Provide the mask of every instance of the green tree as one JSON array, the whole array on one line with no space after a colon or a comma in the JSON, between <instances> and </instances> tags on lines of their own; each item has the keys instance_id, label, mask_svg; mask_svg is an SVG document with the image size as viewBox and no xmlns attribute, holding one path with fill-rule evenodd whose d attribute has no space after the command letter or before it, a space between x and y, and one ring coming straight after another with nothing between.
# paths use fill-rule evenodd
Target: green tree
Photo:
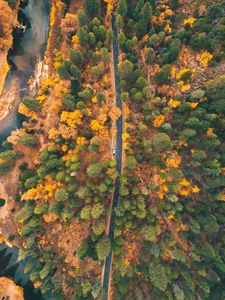
<instances>
[{"instance_id":1,"label":"green tree","mask_svg":"<svg viewBox=\"0 0 225 300\"><path fill-rule=\"evenodd\" d=\"M153 136L153 146L156 151L162 151L160 150L171 148L171 143L170 138L167 134L163 133L158 133Z\"/></svg>"},{"instance_id":2,"label":"green tree","mask_svg":"<svg viewBox=\"0 0 225 300\"><path fill-rule=\"evenodd\" d=\"M171 71L171 67L168 63L167 65L164 65L160 71L155 74L155 77L158 84L161 85L168 82L168 81L170 77Z\"/></svg>"},{"instance_id":3,"label":"green tree","mask_svg":"<svg viewBox=\"0 0 225 300\"><path fill-rule=\"evenodd\" d=\"M127 13L127 8L128 10L127 5L127 4L126 0L119 0L117 6L116 13L122 15L120 16L125 16Z\"/></svg>"},{"instance_id":4,"label":"green tree","mask_svg":"<svg viewBox=\"0 0 225 300\"><path fill-rule=\"evenodd\" d=\"M183 130L182 130L180 134L180 139L183 140L187 141L188 140L195 136L197 134L196 130L188 128L187 128Z\"/></svg>"},{"instance_id":5,"label":"green tree","mask_svg":"<svg viewBox=\"0 0 225 300\"><path fill-rule=\"evenodd\" d=\"M193 73L191 70L186 71L183 75L182 73L181 79L182 81L187 82L191 77Z\"/></svg>"},{"instance_id":6,"label":"green tree","mask_svg":"<svg viewBox=\"0 0 225 300\"><path fill-rule=\"evenodd\" d=\"M88 19L86 13L85 14L84 10L80 10L82 9L78 10L77 16L78 18L78 23L79 27L80 27L84 26L88 24Z\"/></svg>"},{"instance_id":7,"label":"green tree","mask_svg":"<svg viewBox=\"0 0 225 300\"><path fill-rule=\"evenodd\" d=\"M78 32L79 42L81 46L86 47L88 44L88 30L87 26L85 26L80 28L79 28Z\"/></svg>"},{"instance_id":8,"label":"green tree","mask_svg":"<svg viewBox=\"0 0 225 300\"><path fill-rule=\"evenodd\" d=\"M90 205L83 207L80 214L81 218L81 219L85 220L89 220L91 216L91 211L92 209Z\"/></svg>"},{"instance_id":9,"label":"green tree","mask_svg":"<svg viewBox=\"0 0 225 300\"><path fill-rule=\"evenodd\" d=\"M64 188L59 188L61 189L57 189L55 193L55 197L57 201L62 202L67 201L69 199L69 195L66 189Z\"/></svg>"},{"instance_id":10,"label":"green tree","mask_svg":"<svg viewBox=\"0 0 225 300\"><path fill-rule=\"evenodd\" d=\"M37 204L34 210L34 213L38 215L42 215L47 212L48 208L48 205L45 203L41 203L43 204Z\"/></svg>"},{"instance_id":11,"label":"green tree","mask_svg":"<svg viewBox=\"0 0 225 300\"><path fill-rule=\"evenodd\" d=\"M38 137L33 135L27 135L29 134L25 135L17 140L18 143L25 146L29 147L34 148L38 145L39 141Z\"/></svg>"},{"instance_id":12,"label":"green tree","mask_svg":"<svg viewBox=\"0 0 225 300\"><path fill-rule=\"evenodd\" d=\"M109 52L107 48L103 47L102 49L101 47L101 57L104 62L107 63L109 62L109 58L110 58Z\"/></svg>"},{"instance_id":13,"label":"green tree","mask_svg":"<svg viewBox=\"0 0 225 300\"><path fill-rule=\"evenodd\" d=\"M203 50L209 48L209 42L207 38L207 34L205 33L197 33L193 34L190 40L190 45L193 50L198 51Z\"/></svg>"},{"instance_id":14,"label":"green tree","mask_svg":"<svg viewBox=\"0 0 225 300\"><path fill-rule=\"evenodd\" d=\"M90 46L91 46L95 45L96 41L96 38L94 33L93 32L89 32L88 35L88 42Z\"/></svg>"},{"instance_id":15,"label":"green tree","mask_svg":"<svg viewBox=\"0 0 225 300\"><path fill-rule=\"evenodd\" d=\"M138 1L134 10L133 9L133 13L134 19L138 19L142 9L145 3L145 1L143 0L138 0Z\"/></svg>"},{"instance_id":16,"label":"green tree","mask_svg":"<svg viewBox=\"0 0 225 300\"><path fill-rule=\"evenodd\" d=\"M179 56L180 51L181 47L181 42L178 40L176 40L172 42L170 46L161 56L161 64L171 64L176 61Z\"/></svg>"},{"instance_id":17,"label":"green tree","mask_svg":"<svg viewBox=\"0 0 225 300\"><path fill-rule=\"evenodd\" d=\"M95 235L99 236L100 235L103 233L104 233L105 229L105 221L103 220L99 220L101 221L97 221L92 227L92 229Z\"/></svg>"},{"instance_id":18,"label":"green tree","mask_svg":"<svg viewBox=\"0 0 225 300\"><path fill-rule=\"evenodd\" d=\"M133 96L132 98L136 101L141 101L143 98L143 96L141 92L139 91L137 91Z\"/></svg>"},{"instance_id":19,"label":"green tree","mask_svg":"<svg viewBox=\"0 0 225 300\"><path fill-rule=\"evenodd\" d=\"M64 60L60 67L58 67L58 71L57 69L59 75L61 79L66 79L64 80L70 79L70 74L69 69L70 71L71 62L69 60L65 60L65 62Z\"/></svg>"},{"instance_id":20,"label":"green tree","mask_svg":"<svg viewBox=\"0 0 225 300\"><path fill-rule=\"evenodd\" d=\"M152 48L147 48L145 54L145 59L146 63L150 65L151 64L153 63L154 57L154 49Z\"/></svg>"},{"instance_id":21,"label":"green tree","mask_svg":"<svg viewBox=\"0 0 225 300\"><path fill-rule=\"evenodd\" d=\"M147 80L143 77L139 77L136 82L136 87L141 90L143 90L143 89L146 85L147 84Z\"/></svg>"},{"instance_id":22,"label":"green tree","mask_svg":"<svg viewBox=\"0 0 225 300\"><path fill-rule=\"evenodd\" d=\"M83 56L82 52L78 50L71 49L69 52L69 58L72 63L73 64L79 66L83 64L84 57Z\"/></svg>"},{"instance_id":23,"label":"green tree","mask_svg":"<svg viewBox=\"0 0 225 300\"><path fill-rule=\"evenodd\" d=\"M103 213L104 211L104 207L101 203L98 203L94 204L94 205L91 211L91 214L94 219L98 219Z\"/></svg>"},{"instance_id":24,"label":"green tree","mask_svg":"<svg viewBox=\"0 0 225 300\"><path fill-rule=\"evenodd\" d=\"M99 138L97 137L93 137L95 138L92 138L90 143L89 150L94 152L98 152L100 145L101 142Z\"/></svg>"},{"instance_id":25,"label":"green tree","mask_svg":"<svg viewBox=\"0 0 225 300\"><path fill-rule=\"evenodd\" d=\"M144 36L147 32L149 23L150 23L151 16L152 14L152 10L151 6L149 2L146 2L142 8L141 7L141 12L139 14L138 18L138 22L134 25L135 30L139 36Z\"/></svg>"},{"instance_id":26,"label":"green tree","mask_svg":"<svg viewBox=\"0 0 225 300\"><path fill-rule=\"evenodd\" d=\"M41 110L41 105L39 101L38 100L27 97L26 97L24 98L23 99L23 104L29 109L33 111L38 112Z\"/></svg>"},{"instance_id":27,"label":"green tree","mask_svg":"<svg viewBox=\"0 0 225 300\"><path fill-rule=\"evenodd\" d=\"M152 242L156 242L157 241L156 228L152 226L145 225L142 229L142 231L141 232L145 240Z\"/></svg>"},{"instance_id":28,"label":"green tree","mask_svg":"<svg viewBox=\"0 0 225 300\"><path fill-rule=\"evenodd\" d=\"M83 259L85 257L88 252L88 248L89 246L87 241L86 240L82 242L77 251L76 254L79 258Z\"/></svg>"},{"instance_id":29,"label":"green tree","mask_svg":"<svg viewBox=\"0 0 225 300\"><path fill-rule=\"evenodd\" d=\"M99 102L104 102L105 98L106 100L105 94L101 93L100 91L99 93L96 94L98 95L96 95Z\"/></svg>"},{"instance_id":30,"label":"green tree","mask_svg":"<svg viewBox=\"0 0 225 300\"><path fill-rule=\"evenodd\" d=\"M108 29L106 33L106 44L109 48L110 47L112 42L113 42L114 36L112 29Z\"/></svg>"},{"instance_id":31,"label":"green tree","mask_svg":"<svg viewBox=\"0 0 225 300\"><path fill-rule=\"evenodd\" d=\"M207 106L209 108L210 112L222 113L225 114L225 107L224 103L225 95L225 75L217 77L216 78L207 82L204 86L205 94L209 101L209 103L206 103L205 106Z\"/></svg>"},{"instance_id":32,"label":"green tree","mask_svg":"<svg viewBox=\"0 0 225 300\"><path fill-rule=\"evenodd\" d=\"M121 15L119 14L117 14L116 19L116 23L119 30L122 29L124 24L123 25L123 20Z\"/></svg>"},{"instance_id":33,"label":"green tree","mask_svg":"<svg viewBox=\"0 0 225 300\"><path fill-rule=\"evenodd\" d=\"M126 40L125 36L123 32L120 32L118 36L118 43L120 47L124 44Z\"/></svg>"},{"instance_id":34,"label":"green tree","mask_svg":"<svg viewBox=\"0 0 225 300\"><path fill-rule=\"evenodd\" d=\"M98 163L90 163L87 169L87 173L89 177L98 177L102 176L102 166Z\"/></svg>"},{"instance_id":35,"label":"green tree","mask_svg":"<svg viewBox=\"0 0 225 300\"><path fill-rule=\"evenodd\" d=\"M99 9L100 5L99 4L99 0L84 0L83 2L84 10L86 14L89 18L90 19L91 19L98 16L99 14Z\"/></svg>"},{"instance_id":36,"label":"green tree","mask_svg":"<svg viewBox=\"0 0 225 300\"><path fill-rule=\"evenodd\" d=\"M123 92L121 95L121 100L123 101L127 101L129 98L129 93L127 92Z\"/></svg>"},{"instance_id":37,"label":"green tree","mask_svg":"<svg viewBox=\"0 0 225 300\"><path fill-rule=\"evenodd\" d=\"M168 280L166 270L163 265L162 265L158 263L153 261L150 266L149 271L149 278L151 283L160 290L165 292L168 282Z\"/></svg>"},{"instance_id":38,"label":"green tree","mask_svg":"<svg viewBox=\"0 0 225 300\"><path fill-rule=\"evenodd\" d=\"M94 78L99 79L100 79L100 78L104 73L104 67L102 65L98 65L93 67L92 66L91 73L91 74Z\"/></svg>"},{"instance_id":39,"label":"green tree","mask_svg":"<svg viewBox=\"0 0 225 300\"><path fill-rule=\"evenodd\" d=\"M81 80L81 70L75 65L71 65L70 68L70 73L73 78L79 81Z\"/></svg>"},{"instance_id":40,"label":"green tree","mask_svg":"<svg viewBox=\"0 0 225 300\"><path fill-rule=\"evenodd\" d=\"M132 170L136 167L137 163L137 162L134 156L127 156L126 161L126 167L130 170Z\"/></svg>"},{"instance_id":41,"label":"green tree","mask_svg":"<svg viewBox=\"0 0 225 300\"><path fill-rule=\"evenodd\" d=\"M126 78L133 72L133 67L134 69L133 63L128 60L124 60L124 61L120 63L118 68L119 74L121 79L125 79Z\"/></svg>"},{"instance_id":42,"label":"green tree","mask_svg":"<svg viewBox=\"0 0 225 300\"><path fill-rule=\"evenodd\" d=\"M97 243L96 248L97 253L99 260L103 260L106 259L106 258L110 252L111 248L111 244L109 238L105 238L107 237L103 238Z\"/></svg>"},{"instance_id":43,"label":"green tree","mask_svg":"<svg viewBox=\"0 0 225 300\"><path fill-rule=\"evenodd\" d=\"M37 176L34 176L29 178L25 181L24 186L27 190L28 189L36 187L38 180Z\"/></svg>"}]
</instances>

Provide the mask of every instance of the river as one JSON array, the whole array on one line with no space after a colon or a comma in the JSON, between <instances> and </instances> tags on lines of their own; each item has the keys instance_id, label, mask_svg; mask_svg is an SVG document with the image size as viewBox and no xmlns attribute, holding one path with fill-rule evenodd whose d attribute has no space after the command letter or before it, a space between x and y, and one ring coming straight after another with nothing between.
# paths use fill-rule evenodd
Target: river
<instances>
[{"instance_id":1,"label":"river","mask_svg":"<svg viewBox=\"0 0 225 300\"><path fill-rule=\"evenodd\" d=\"M18 106L22 98L35 92L30 90L28 86L28 80L36 72L40 71L40 66L43 59L48 37L49 25L50 0L29 0L27 5L21 4L18 17L21 24L27 26L26 30L15 29L13 35L14 39L13 48L9 51L8 60L11 66L11 70L6 79L3 94L9 92L16 90L15 97L15 101L9 113L0 123L0 142L6 139L11 133L11 132L22 126L23 117L18 113ZM30 280L29 279L29 275L23 273L24 262L17 262L18 252L18 247L7 248L5 244L0 244L0 276L6 276L14 280L16 284L24 287L25 300L39 300L44 299L41 295L39 291L35 290Z\"/></svg>"}]
</instances>

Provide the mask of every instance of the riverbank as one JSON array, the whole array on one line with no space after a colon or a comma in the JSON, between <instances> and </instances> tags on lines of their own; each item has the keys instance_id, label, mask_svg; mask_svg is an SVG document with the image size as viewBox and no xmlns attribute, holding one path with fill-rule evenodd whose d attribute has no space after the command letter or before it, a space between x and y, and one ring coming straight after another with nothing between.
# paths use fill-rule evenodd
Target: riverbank
<instances>
[{"instance_id":1,"label":"riverbank","mask_svg":"<svg viewBox=\"0 0 225 300\"><path fill-rule=\"evenodd\" d=\"M10 69L7 59L9 49L12 47L13 43L13 39L12 34L13 30L16 26L18 23L18 17L17 19L19 5L14 9L10 8L6 1L0 0L0 22L3 29L4 35L5 36L0 38L0 96L2 95L7 75ZM5 109L2 105L2 100L1 98L0 107L0 111L4 110Z\"/></svg>"}]
</instances>

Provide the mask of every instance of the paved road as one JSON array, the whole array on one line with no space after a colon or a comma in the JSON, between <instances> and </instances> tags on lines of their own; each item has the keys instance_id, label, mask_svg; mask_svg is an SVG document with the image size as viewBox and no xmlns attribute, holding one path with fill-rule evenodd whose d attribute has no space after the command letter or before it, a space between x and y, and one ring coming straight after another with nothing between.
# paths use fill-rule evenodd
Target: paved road
<instances>
[{"instance_id":1,"label":"paved road","mask_svg":"<svg viewBox=\"0 0 225 300\"><path fill-rule=\"evenodd\" d=\"M119 78L117 65L118 65L119 48L118 45L118 33L114 14L112 17L112 29L114 33L113 50L113 57L114 69L115 79L116 101L116 106L122 110L122 103L120 98L121 92L119 84ZM116 154L117 170L121 175L122 165L122 136L123 128L122 115L117 121L116 149ZM112 244L114 239L114 218L115 220L114 208L118 205L120 185L119 176L118 176L115 182L115 189L113 197L113 211L111 216L109 232L109 236ZM105 293L105 300L109 299L108 298L108 292L109 286L110 274L112 259L112 250L111 250L105 262L104 276L103 281L103 286Z\"/></svg>"}]
</instances>

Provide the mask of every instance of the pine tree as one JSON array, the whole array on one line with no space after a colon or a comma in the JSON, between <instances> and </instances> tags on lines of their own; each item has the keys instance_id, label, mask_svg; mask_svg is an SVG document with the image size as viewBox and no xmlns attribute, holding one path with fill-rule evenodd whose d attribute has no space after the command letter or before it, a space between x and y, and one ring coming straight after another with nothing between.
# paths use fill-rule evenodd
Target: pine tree
<instances>
[{"instance_id":1,"label":"pine tree","mask_svg":"<svg viewBox=\"0 0 225 300\"><path fill-rule=\"evenodd\" d=\"M125 16L127 12L127 4L126 0L119 0L117 7L117 11L116 9L117 14L120 14L121 16Z\"/></svg>"},{"instance_id":2,"label":"pine tree","mask_svg":"<svg viewBox=\"0 0 225 300\"><path fill-rule=\"evenodd\" d=\"M90 19L94 18L94 17L98 16L99 12L99 0L84 0L84 10L86 14L89 18Z\"/></svg>"}]
</instances>

